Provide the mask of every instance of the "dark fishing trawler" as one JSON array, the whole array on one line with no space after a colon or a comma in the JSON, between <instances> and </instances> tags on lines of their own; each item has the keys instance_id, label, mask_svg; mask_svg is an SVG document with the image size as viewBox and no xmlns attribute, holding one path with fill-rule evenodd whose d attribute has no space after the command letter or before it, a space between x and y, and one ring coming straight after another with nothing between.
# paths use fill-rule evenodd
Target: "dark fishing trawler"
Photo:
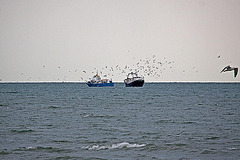
<instances>
[{"instance_id":1,"label":"dark fishing trawler","mask_svg":"<svg viewBox=\"0 0 240 160\"><path fill-rule=\"evenodd\" d=\"M138 73L134 73L132 72L127 75L127 79L124 80L125 86L128 87L142 87L144 83L144 77L140 77L136 74Z\"/></svg>"}]
</instances>

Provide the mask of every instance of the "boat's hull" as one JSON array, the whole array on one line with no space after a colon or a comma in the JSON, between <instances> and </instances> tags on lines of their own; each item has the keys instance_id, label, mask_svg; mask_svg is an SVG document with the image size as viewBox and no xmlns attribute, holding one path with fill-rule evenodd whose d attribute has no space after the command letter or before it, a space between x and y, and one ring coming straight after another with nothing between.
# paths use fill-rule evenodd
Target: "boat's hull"
<instances>
[{"instance_id":1,"label":"boat's hull","mask_svg":"<svg viewBox=\"0 0 240 160\"><path fill-rule=\"evenodd\" d=\"M113 87L114 85L114 83L88 83L86 84L90 87Z\"/></svg>"},{"instance_id":2,"label":"boat's hull","mask_svg":"<svg viewBox=\"0 0 240 160\"><path fill-rule=\"evenodd\" d=\"M125 86L128 87L142 87L144 83L144 80L137 80L135 81L134 81L130 83L125 83Z\"/></svg>"}]
</instances>

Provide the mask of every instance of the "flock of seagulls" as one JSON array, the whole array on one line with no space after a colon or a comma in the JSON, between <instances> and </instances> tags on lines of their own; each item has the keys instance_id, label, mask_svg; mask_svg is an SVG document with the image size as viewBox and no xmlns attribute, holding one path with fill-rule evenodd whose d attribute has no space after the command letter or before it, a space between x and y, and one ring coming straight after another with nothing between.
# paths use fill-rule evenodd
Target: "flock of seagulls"
<instances>
[{"instance_id":1,"label":"flock of seagulls","mask_svg":"<svg viewBox=\"0 0 240 160\"><path fill-rule=\"evenodd\" d=\"M140 59L138 59L134 57L132 60L132 64L130 65L124 65L108 66L104 66L100 68L95 68L91 71L83 70L82 71L78 69L66 71L65 69L64 73L65 73L64 77L55 78L54 80L61 81L66 81L67 77L66 73L68 72L70 73L71 71L71 74L76 73L81 75L79 81L88 81L89 76L93 76L92 75L97 73L103 76L104 77L112 78L117 75L124 75L124 76L131 72L135 72L142 76L147 77L157 78L161 77L164 72L173 72L174 65L175 61L171 60L169 60L165 57L164 57L160 60L157 59L156 55L152 55L151 57ZM220 73L221 73L229 71L234 71L234 77L236 77L238 73L238 68L236 67L232 67L228 65L222 69ZM198 73L197 67L193 66L191 69L196 73ZM62 70L62 66L57 66L56 65L57 69ZM47 68L46 64L41 66L45 69L46 68ZM28 77L27 80L32 80L32 77ZM221 58L221 55L218 55L217 58ZM183 73L187 72L185 71L187 70L182 70ZM23 76L25 74L21 73L22 77ZM42 79L38 78L36 79L40 80Z\"/></svg>"},{"instance_id":2,"label":"flock of seagulls","mask_svg":"<svg viewBox=\"0 0 240 160\"><path fill-rule=\"evenodd\" d=\"M105 78L112 78L115 76L120 75L124 75L124 79L126 75L131 72L135 72L142 76L146 77L159 78L165 72L173 72L174 64L175 63L173 60L169 60L165 57L164 57L160 60L157 59L156 55L152 55L151 57L139 59L135 57L132 59L131 64L127 64L123 65L118 64L114 66L110 66L108 65L90 70L81 70L77 69L71 70L67 70L60 66L56 66L56 69L65 73L65 75L61 77L59 76L58 78L54 78L54 81L66 81L68 77L68 76L72 76L74 73L78 74L80 78L79 81L88 81L89 77L90 77L97 73L104 77ZM42 65L43 70L45 70L49 67L46 65ZM35 78L29 77L25 78L29 81L34 79ZM22 73L21 74L22 77L26 77L26 74ZM39 78L37 78L37 80L42 80Z\"/></svg>"},{"instance_id":3,"label":"flock of seagulls","mask_svg":"<svg viewBox=\"0 0 240 160\"><path fill-rule=\"evenodd\" d=\"M118 64L115 66L106 66L99 68L94 68L94 71L90 71L91 74L99 73L99 74L104 76L102 77L112 77L116 75L120 75L123 74L124 76L131 72L135 72L142 76L147 77L153 77L157 78L161 76L165 71L169 71L173 72L173 66L175 62L173 61L167 60L167 58L165 57L160 61L157 59L155 55L151 56L153 57L142 59L138 59L134 57L132 60L132 64L130 65L122 65L122 66ZM85 70L83 70L84 75L85 74L90 73ZM85 78L81 77L82 80Z\"/></svg>"}]
</instances>

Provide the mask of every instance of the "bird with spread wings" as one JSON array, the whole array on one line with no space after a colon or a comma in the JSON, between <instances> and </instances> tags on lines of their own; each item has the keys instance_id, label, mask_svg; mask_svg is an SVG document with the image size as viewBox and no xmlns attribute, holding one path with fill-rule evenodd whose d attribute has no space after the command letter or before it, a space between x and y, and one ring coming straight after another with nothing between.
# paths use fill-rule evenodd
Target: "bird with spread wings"
<instances>
[{"instance_id":1,"label":"bird with spread wings","mask_svg":"<svg viewBox=\"0 0 240 160\"><path fill-rule=\"evenodd\" d=\"M230 67L229 65L225 67L220 73L228 71L233 71L234 69L234 77L236 77L238 72L238 68L234 67Z\"/></svg>"}]
</instances>

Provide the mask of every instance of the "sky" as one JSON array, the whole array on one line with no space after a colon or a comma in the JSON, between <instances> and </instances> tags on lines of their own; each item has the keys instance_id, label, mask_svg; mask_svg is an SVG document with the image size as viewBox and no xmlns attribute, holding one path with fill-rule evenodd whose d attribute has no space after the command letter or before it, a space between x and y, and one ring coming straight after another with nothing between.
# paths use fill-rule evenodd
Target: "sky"
<instances>
[{"instance_id":1,"label":"sky","mask_svg":"<svg viewBox=\"0 0 240 160\"><path fill-rule=\"evenodd\" d=\"M19 82L72 81L83 82L97 72L103 77L109 78L117 82L123 82L128 72L135 71L149 82L240 82L240 72L235 79L232 72L219 73L227 65L240 68L240 0L234 0L33 0L0 0L0 81L5 82Z\"/></svg>"}]
</instances>

